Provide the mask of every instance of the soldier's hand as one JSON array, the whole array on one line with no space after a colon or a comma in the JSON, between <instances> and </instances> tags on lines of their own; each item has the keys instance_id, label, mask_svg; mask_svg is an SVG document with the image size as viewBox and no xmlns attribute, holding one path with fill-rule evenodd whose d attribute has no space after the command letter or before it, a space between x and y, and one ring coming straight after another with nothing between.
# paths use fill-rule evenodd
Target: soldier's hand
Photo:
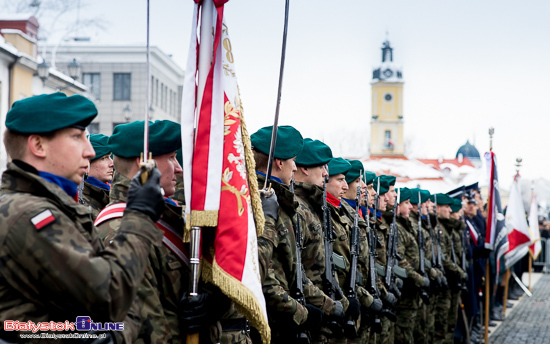
<instances>
[{"instance_id":1,"label":"soldier's hand","mask_svg":"<svg viewBox=\"0 0 550 344\"><path fill-rule=\"evenodd\" d=\"M142 186L140 179L141 171L135 175L130 184L128 195L127 209L135 210L148 215L154 223L159 219L164 209L164 200L159 182L161 175L157 168L152 168L151 175L147 181Z\"/></svg>"},{"instance_id":2,"label":"soldier's hand","mask_svg":"<svg viewBox=\"0 0 550 344\"><path fill-rule=\"evenodd\" d=\"M310 304L306 304L305 307L308 311L308 315L306 321L299 327L304 329L307 331L313 332L317 332L321 326L321 325L323 318L323 314L322 310L315 306Z\"/></svg>"},{"instance_id":3,"label":"soldier's hand","mask_svg":"<svg viewBox=\"0 0 550 344\"><path fill-rule=\"evenodd\" d=\"M396 304L397 300L394 294L389 292L388 292L385 298L384 299L384 303L388 305L390 308L394 308Z\"/></svg>"},{"instance_id":4,"label":"soldier's hand","mask_svg":"<svg viewBox=\"0 0 550 344\"><path fill-rule=\"evenodd\" d=\"M461 276L464 281L468 281L468 274L465 272L461 272Z\"/></svg>"},{"instance_id":5,"label":"soldier's hand","mask_svg":"<svg viewBox=\"0 0 550 344\"><path fill-rule=\"evenodd\" d=\"M448 282L446 277L444 276L442 276L442 282L441 282L443 287L446 288L448 288Z\"/></svg>"},{"instance_id":6,"label":"soldier's hand","mask_svg":"<svg viewBox=\"0 0 550 344\"><path fill-rule=\"evenodd\" d=\"M423 279L424 277L424 283L423 287L425 288L429 288L430 284L430 282L427 276L426 278L424 275Z\"/></svg>"},{"instance_id":7,"label":"soldier's hand","mask_svg":"<svg viewBox=\"0 0 550 344\"><path fill-rule=\"evenodd\" d=\"M332 315L337 318L343 318L345 314L344 311L342 303L339 301L334 301L334 306L333 310Z\"/></svg>"},{"instance_id":8,"label":"soldier's hand","mask_svg":"<svg viewBox=\"0 0 550 344\"><path fill-rule=\"evenodd\" d=\"M275 220L279 219L278 218L278 213L279 205L278 203L276 194L274 192L270 192L270 194L262 192L260 192L260 196L262 205L263 213L264 211L264 216L269 217Z\"/></svg>"},{"instance_id":9,"label":"soldier's hand","mask_svg":"<svg viewBox=\"0 0 550 344\"><path fill-rule=\"evenodd\" d=\"M380 313L383 307L383 303L380 299L376 298L373 301L373 302L369 308L369 311L370 309L371 313L375 314Z\"/></svg>"},{"instance_id":10,"label":"soldier's hand","mask_svg":"<svg viewBox=\"0 0 550 344\"><path fill-rule=\"evenodd\" d=\"M354 320L357 320L360 314L361 306L360 302L354 297L348 297L349 303L346 313L349 316Z\"/></svg>"},{"instance_id":11,"label":"soldier's hand","mask_svg":"<svg viewBox=\"0 0 550 344\"><path fill-rule=\"evenodd\" d=\"M202 327L208 325L208 313L210 306L210 293L200 293L196 296L188 297L188 293L185 293L180 302L180 310L179 319L181 329L185 333L196 333L200 331Z\"/></svg>"}]
</instances>

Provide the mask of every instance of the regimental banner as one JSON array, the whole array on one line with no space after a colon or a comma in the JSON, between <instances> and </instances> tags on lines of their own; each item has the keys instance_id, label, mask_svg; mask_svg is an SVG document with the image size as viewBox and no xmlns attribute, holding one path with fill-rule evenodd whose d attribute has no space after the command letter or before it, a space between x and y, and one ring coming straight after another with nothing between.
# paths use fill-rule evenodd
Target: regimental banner
<instances>
[{"instance_id":1,"label":"regimental banner","mask_svg":"<svg viewBox=\"0 0 550 344\"><path fill-rule=\"evenodd\" d=\"M521 195L519 180L519 176L516 176L513 182L507 207L505 219L508 236L509 248L505 255L505 264L507 269L514 265L518 261L528 252L527 247L532 243L526 218L526 214Z\"/></svg>"},{"instance_id":2,"label":"regimental banner","mask_svg":"<svg viewBox=\"0 0 550 344\"><path fill-rule=\"evenodd\" d=\"M223 17L225 0L216 0L210 14L203 3L196 3L193 18L193 26L184 86L182 117L182 137L187 227L194 226L203 227L203 231L211 231L207 227L213 227L215 231L212 247L203 247L204 256L201 262L201 278L216 285L234 302L236 306L260 333L265 344L271 342L265 302L262 290L258 258L257 237L263 228L263 217L255 173L250 141L242 116L242 109L234 65L234 57L226 23ZM199 17L212 18L213 26L199 28L214 33L212 60L203 90L198 89L197 83L203 70L199 67L201 59L198 39ZM201 104L197 104L196 96L203 93ZM208 240L203 240L203 244L209 244Z\"/></svg>"},{"instance_id":3,"label":"regimental banner","mask_svg":"<svg viewBox=\"0 0 550 344\"><path fill-rule=\"evenodd\" d=\"M502 272L500 268L500 258L507 252L509 247L507 233L505 229L505 219L502 210L498 178L496 158L495 154L492 151L485 153L485 155L487 166L489 192L487 207L487 225L485 243L485 248L495 251L495 253L497 264L497 271Z\"/></svg>"},{"instance_id":4,"label":"regimental banner","mask_svg":"<svg viewBox=\"0 0 550 344\"><path fill-rule=\"evenodd\" d=\"M531 198L531 202L529 216L529 230L532 244L529 248L531 254L534 260L536 260L541 251L541 241L539 225L538 218L538 206L536 194L533 194Z\"/></svg>"}]
</instances>

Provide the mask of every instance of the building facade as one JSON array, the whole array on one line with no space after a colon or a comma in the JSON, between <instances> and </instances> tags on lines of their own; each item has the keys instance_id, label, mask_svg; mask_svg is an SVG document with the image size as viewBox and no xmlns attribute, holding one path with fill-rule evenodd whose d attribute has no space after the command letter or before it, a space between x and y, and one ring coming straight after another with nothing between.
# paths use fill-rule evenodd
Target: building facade
<instances>
[{"instance_id":1,"label":"building facade","mask_svg":"<svg viewBox=\"0 0 550 344\"><path fill-rule=\"evenodd\" d=\"M150 112L150 118L157 120L165 119L179 122L181 115L181 100L183 87L184 71L171 58L156 47L150 47L150 104L147 104L147 55L145 46L121 45L104 45L87 42L71 42L58 45L40 45L41 53L50 64L63 71L67 63L76 59L81 66L82 74L80 81L89 88L89 97L94 100L100 114L89 127L90 132L111 135L113 129L116 125L143 119L148 107Z\"/></svg>"}]
</instances>

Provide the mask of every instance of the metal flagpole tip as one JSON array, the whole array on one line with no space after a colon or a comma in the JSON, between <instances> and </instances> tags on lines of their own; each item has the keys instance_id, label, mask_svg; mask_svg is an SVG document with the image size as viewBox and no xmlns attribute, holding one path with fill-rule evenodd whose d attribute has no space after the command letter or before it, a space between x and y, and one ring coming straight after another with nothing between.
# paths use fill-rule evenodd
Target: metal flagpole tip
<instances>
[{"instance_id":1,"label":"metal flagpole tip","mask_svg":"<svg viewBox=\"0 0 550 344\"><path fill-rule=\"evenodd\" d=\"M490 136L494 135L494 127L490 127L489 130L489 134Z\"/></svg>"}]
</instances>

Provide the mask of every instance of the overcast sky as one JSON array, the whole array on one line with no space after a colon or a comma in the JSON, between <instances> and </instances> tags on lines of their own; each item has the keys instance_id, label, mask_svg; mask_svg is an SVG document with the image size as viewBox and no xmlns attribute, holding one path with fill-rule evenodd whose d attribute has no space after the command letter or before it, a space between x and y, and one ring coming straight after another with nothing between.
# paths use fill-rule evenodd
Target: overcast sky
<instances>
[{"instance_id":1,"label":"overcast sky","mask_svg":"<svg viewBox=\"0 0 550 344\"><path fill-rule=\"evenodd\" d=\"M550 169L548 130L550 126L549 84L550 74L550 2L537 0L513 1L509 0L463 1L434 0L414 1L402 0L368 1L291 1L280 123L296 126L304 136L326 140L337 155L366 155L370 134L372 69L380 63L382 42L388 37L394 50L394 61L402 67L404 79L404 105L405 137L411 157L454 158L458 148L469 139L483 153L489 148L488 127L495 126L494 150L498 158L501 184L509 185L515 172L514 162L517 157L523 158L522 175L527 178L546 178ZM285 1L258 1L232 0L227 3L225 14L233 49L246 122L251 132L273 123L279 70ZM94 42L121 44L146 42L146 1L125 0L82 0L81 18L98 16L109 23L104 31L93 29L78 34L91 36ZM193 4L191 0L151 0L151 44L158 46L183 68L187 57Z\"/></svg>"}]
</instances>

